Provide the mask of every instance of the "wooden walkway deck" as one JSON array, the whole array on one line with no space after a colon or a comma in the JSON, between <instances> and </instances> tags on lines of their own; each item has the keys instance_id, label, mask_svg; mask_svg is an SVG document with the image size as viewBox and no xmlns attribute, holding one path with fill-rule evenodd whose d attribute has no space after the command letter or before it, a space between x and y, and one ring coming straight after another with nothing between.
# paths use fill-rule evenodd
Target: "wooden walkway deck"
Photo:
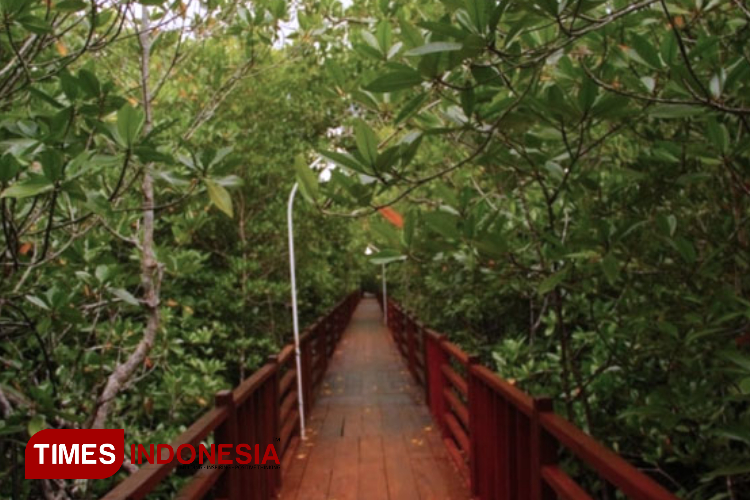
<instances>
[{"instance_id":1,"label":"wooden walkway deck","mask_svg":"<svg viewBox=\"0 0 750 500\"><path fill-rule=\"evenodd\" d=\"M184 483L176 498L187 500L218 498L230 500L403 499L470 499L465 477L472 479L472 497L483 500L502 498L599 498L598 493L615 486L620 497L648 500L677 500L677 496L553 411L552 399L532 397L478 362L444 336L428 328L391 299L388 303L388 324L393 332L383 327L379 302L353 291L307 329L300 338L304 394L318 394L308 421L309 440L300 443L294 432L298 423L294 346L289 344L235 388L216 393L216 406L202 415L171 443L175 450L188 443L194 446L212 436L216 444L276 443L282 458L281 470L202 468ZM105 495L106 500L140 500L153 493L178 465L177 459L144 466ZM586 475L587 491L558 464L562 451L602 479L597 485L588 484L593 475ZM430 411L422 399L429 393Z\"/></svg>"},{"instance_id":2,"label":"wooden walkway deck","mask_svg":"<svg viewBox=\"0 0 750 500\"><path fill-rule=\"evenodd\" d=\"M281 498L305 500L386 499L396 500L437 499L466 499L471 496L449 457L424 401L424 392L411 378L387 329L382 325L382 312L375 298L365 298L360 303L349 326L337 347L312 412L308 417L308 440L300 443L284 470Z\"/></svg>"}]
</instances>

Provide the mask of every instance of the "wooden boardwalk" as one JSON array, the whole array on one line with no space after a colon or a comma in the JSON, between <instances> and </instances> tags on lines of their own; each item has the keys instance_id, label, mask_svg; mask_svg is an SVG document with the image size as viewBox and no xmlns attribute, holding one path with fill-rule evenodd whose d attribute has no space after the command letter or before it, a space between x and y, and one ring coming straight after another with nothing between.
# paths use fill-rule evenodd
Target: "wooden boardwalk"
<instances>
[{"instance_id":1,"label":"wooden boardwalk","mask_svg":"<svg viewBox=\"0 0 750 500\"><path fill-rule=\"evenodd\" d=\"M301 443L294 433L298 423L294 346L289 344L233 390L216 393L216 406L202 415L171 443L175 451L186 444L196 445L212 435L216 444L276 443L282 459L281 470L203 468L186 481L176 497L185 500L220 498L229 500L326 499L470 499L466 481L471 477L473 498L484 500L503 498L596 498L583 488L577 475L571 476L558 464L562 450L602 480L592 487L587 474L585 483L593 493L615 487L619 496L647 500L677 500L677 496L555 412L550 398L533 398L479 363L444 336L427 328L392 299L388 303L388 324L393 332L383 326L379 302L353 291L305 331L300 339L304 394L318 394L308 421L309 439ZM117 485L105 496L106 500L140 500L156 490L178 465L177 459L144 466ZM429 413L423 395L429 394Z\"/></svg>"},{"instance_id":2,"label":"wooden boardwalk","mask_svg":"<svg viewBox=\"0 0 750 500\"><path fill-rule=\"evenodd\" d=\"M382 325L382 312L375 298L365 298L358 305L351 322L337 347L312 412L308 417L308 440L300 443L295 452L290 454L288 467L284 467L281 498L305 500L386 499L396 500L437 499L468 499L469 493L449 456L424 402L424 390L414 383L387 329Z\"/></svg>"}]
</instances>

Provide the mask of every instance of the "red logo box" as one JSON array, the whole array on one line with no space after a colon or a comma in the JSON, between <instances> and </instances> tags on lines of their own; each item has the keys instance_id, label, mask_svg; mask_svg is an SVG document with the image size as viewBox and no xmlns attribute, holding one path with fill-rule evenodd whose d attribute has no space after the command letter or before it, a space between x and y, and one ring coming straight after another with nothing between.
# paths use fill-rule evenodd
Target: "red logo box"
<instances>
[{"instance_id":1,"label":"red logo box","mask_svg":"<svg viewBox=\"0 0 750 500\"><path fill-rule=\"evenodd\" d=\"M25 450L25 479L101 479L111 477L120 469L124 458L124 429L87 429L83 430L73 429L47 429L35 433L27 444Z\"/></svg>"}]
</instances>

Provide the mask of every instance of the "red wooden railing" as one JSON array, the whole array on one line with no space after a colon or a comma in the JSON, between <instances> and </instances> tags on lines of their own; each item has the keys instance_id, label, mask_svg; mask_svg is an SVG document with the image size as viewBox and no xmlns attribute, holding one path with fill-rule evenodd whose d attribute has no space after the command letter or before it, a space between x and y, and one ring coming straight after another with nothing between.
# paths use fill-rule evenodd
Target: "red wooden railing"
<instances>
[{"instance_id":1,"label":"red wooden railing","mask_svg":"<svg viewBox=\"0 0 750 500\"><path fill-rule=\"evenodd\" d=\"M441 335L431 330L403 310L400 305L389 299L387 320L396 344L401 352L414 379L424 387L429 406L449 452L470 487L474 497L480 499L514 499L545 500L557 498L573 500L587 500L592 497L560 467L559 458L561 451L566 450L596 473L603 480L629 497L638 500L673 500L677 498L650 478L565 419L554 413L551 399L532 397L501 378Z\"/></svg>"},{"instance_id":2,"label":"red wooden railing","mask_svg":"<svg viewBox=\"0 0 750 500\"><path fill-rule=\"evenodd\" d=\"M215 398L215 407L196 421L170 444L175 451L181 444L190 444L195 447L213 434L213 442L217 444L259 444L263 451L268 444L274 444L283 464L288 461L296 446L299 421L295 358L293 345L287 345L276 355L270 357L267 363L233 390L220 391ZM311 408L327 367L327 363L344 331L360 298L360 291L347 296L330 311L307 328L300 337L304 400L306 415ZM184 500L200 499L212 492L213 498L235 500L245 499L264 500L276 497L281 485L281 471L277 469L216 469L198 469L175 497ZM180 464L175 458L170 463L146 465L123 481L105 496L105 500L138 500L149 494Z\"/></svg>"}]
</instances>

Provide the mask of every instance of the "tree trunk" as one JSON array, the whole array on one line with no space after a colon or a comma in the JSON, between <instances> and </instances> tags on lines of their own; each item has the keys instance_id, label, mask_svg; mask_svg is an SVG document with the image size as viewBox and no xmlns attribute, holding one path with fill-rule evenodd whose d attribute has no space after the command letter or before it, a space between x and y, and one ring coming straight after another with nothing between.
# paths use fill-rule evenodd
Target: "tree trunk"
<instances>
[{"instance_id":1,"label":"tree trunk","mask_svg":"<svg viewBox=\"0 0 750 500\"><path fill-rule=\"evenodd\" d=\"M92 425L96 429L105 427L111 404L136 371L143 363L154 344L160 321L159 314L159 290L161 282L161 273L154 251L154 210L153 163L144 166L142 184L143 204L141 226L141 246L142 250L141 267L141 282L143 290L142 303L145 311L146 321L142 338L134 350L124 362L120 363L109 377L97 403ZM153 123L151 97L149 85L150 47L150 25L148 10L144 5L142 9L141 30L139 37L142 51L141 58L141 73L142 95L145 117L144 134L148 134Z\"/></svg>"}]
</instances>

